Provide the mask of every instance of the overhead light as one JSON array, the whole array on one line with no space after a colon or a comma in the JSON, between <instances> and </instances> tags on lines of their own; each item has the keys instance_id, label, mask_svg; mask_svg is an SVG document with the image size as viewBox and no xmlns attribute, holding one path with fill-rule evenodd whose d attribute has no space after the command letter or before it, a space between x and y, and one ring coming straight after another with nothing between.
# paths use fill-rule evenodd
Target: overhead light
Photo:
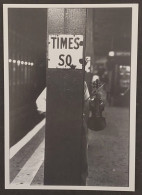
<instances>
[{"instance_id":1,"label":"overhead light","mask_svg":"<svg viewBox=\"0 0 142 195\"><path fill-rule=\"evenodd\" d=\"M130 71L130 66L126 66L126 69L129 73Z\"/></svg>"},{"instance_id":2,"label":"overhead light","mask_svg":"<svg viewBox=\"0 0 142 195\"><path fill-rule=\"evenodd\" d=\"M113 57L115 55L114 51L110 51L109 54L110 57Z\"/></svg>"},{"instance_id":3,"label":"overhead light","mask_svg":"<svg viewBox=\"0 0 142 195\"><path fill-rule=\"evenodd\" d=\"M18 67L20 64L20 60L18 60L17 63Z\"/></svg>"}]
</instances>

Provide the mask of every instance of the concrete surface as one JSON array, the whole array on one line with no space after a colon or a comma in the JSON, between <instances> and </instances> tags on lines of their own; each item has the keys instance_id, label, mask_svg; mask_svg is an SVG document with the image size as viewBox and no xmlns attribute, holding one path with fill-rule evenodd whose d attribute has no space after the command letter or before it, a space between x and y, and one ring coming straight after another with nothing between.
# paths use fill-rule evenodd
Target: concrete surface
<instances>
[{"instance_id":1,"label":"concrete surface","mask_svg":"<svg viewBox=\"0 0 142 195\"><path fill-rule=\"evenodd\" d=\"M89 173L87 181L87 186L128 186L128 176L129 178L128 171L129 165L128 161L129 155L129 111L127 108L123 108L107 107L105 113L107 122L107 126L104 130L100 131L96 131L89 130L88 139L88 157ZM39 158L45 156L40 152L44 153L44 148L42 144L42 150L37 149L41 147L41 143L43 143L44 137L44 127L38 134L34 136L32 140L17 153L10 161L10 174L11 182L15 183L16 180L17 185L22 185L27 184L27 181L29 181L29 185L43 185L44 177L44 160ZM40 164L38 166L34 166L34 163L30 163L33 161L37 161L40 160ZM25 173L25 176L23 171L27 164L31 165ZM18 175L22 172L22 178ZM32 178L27 179L27 176L32 177ZM36 155L32 155L35 153L36 151Z\"/></svg>"}]
</instances>

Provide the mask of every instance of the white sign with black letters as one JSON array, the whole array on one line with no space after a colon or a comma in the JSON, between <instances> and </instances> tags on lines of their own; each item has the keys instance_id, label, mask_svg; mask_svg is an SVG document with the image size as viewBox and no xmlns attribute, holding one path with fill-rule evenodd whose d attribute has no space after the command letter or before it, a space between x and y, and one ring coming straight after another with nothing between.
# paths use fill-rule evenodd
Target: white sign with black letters
<instances>
[{"instance_id":1,"label":"white sign with black letters","mask_svg":"<svg viewBox=\"0 0 142 195\"><path fill-rule=\"evenodd\" d=\"M49 61L48 62L48 68L55 68L68 69L72 68L73 69L82 69L82 64L78 61L81 59L83 59L83 35L67 35L63 34L65 35L49 35L48 45L49 43L48 57Z\"/></svg>"}]
</instances>

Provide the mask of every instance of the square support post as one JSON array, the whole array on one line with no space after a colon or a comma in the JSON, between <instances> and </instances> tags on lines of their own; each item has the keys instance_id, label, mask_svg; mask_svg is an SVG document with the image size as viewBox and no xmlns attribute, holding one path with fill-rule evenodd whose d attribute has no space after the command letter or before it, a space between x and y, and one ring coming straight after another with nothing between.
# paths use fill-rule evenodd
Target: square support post
<instances>
[{"instance_id":1,"label":"square support post","mask_svg":"<svg viewBox=\"0 0 142 195\"><path fill-rule=\"evenodd\" d=\"M53 44L53 48L59 49L59 53L65 51L64 55L61 59L57 57L58 52L56 49L55 55L51 55L51 42L49 42L49 36L52 35L65 35L63 36L69 35L73 36L79 35L83 36L83 42L85 39L86 11L86 9L60 9L55 8L51 9L48 9L47 26L47 44L47 52L48 64L46 76L47 76L46 82L47 86L47 104L46 118L45 141L45 151L44 174L44 185L81 185L81 181L82 145L83 114L84 92L84 68L72 68L72 66L69 67L68 64L73 65L80 66L78 59L78 64L71 64L69 59L65 61L65 55L69 55L68 52L72 51L76 48L78 44L74 45L72 37L68 39L63 39L67 41L67 45L61 45L65 48L63 51L59 42L59 46ZM71 54L70 53L72 61L77 60L77 56ZM64 64L64 66L59 67L59 62ZM84 52L82 52L82 58L84 58ZM84 51L84 42L82 47L83 47L82 51ZM79 43L81 47L82 44L83 43ZM71 40L71 44L69 43Z\"/></svg>"}]
</instances>

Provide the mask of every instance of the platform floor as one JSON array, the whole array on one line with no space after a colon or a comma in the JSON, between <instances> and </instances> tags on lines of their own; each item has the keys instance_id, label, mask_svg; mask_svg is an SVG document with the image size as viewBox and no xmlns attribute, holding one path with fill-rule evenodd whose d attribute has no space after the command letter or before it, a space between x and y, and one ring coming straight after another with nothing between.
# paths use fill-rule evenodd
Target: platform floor
<instances>
[{"instance_id":1,"label":"platform floor","mask_svg":"<svg viewBox=\"0 0 142 195\"><path fill-rule=\"evenodd\" d=\"M129 113L129 109L125 108L107 107L105 113L106 118L107 122L107 126L104 130L96 132L89 130L88 144L88 156L89 174L87 180L87 186L118 186L123 187L128 186L129 168ZM30 133L33 133L33 137L24 145L16 145L20 149L12 148L10 150L11 154L10 165L10 180L11 184L18 185L43 185L44 175L44 136L45 130L44 123L43 120L40 129Z\"/></svg>"}]
</instances>

